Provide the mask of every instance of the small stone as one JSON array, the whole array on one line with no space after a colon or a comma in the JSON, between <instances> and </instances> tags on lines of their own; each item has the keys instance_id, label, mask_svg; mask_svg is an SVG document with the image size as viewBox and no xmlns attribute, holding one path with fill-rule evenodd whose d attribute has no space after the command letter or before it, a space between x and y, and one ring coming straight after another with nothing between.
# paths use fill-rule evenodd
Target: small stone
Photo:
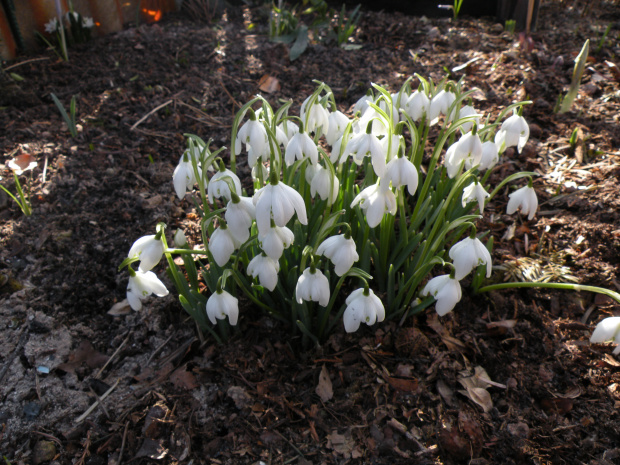
<instances>
[{"instance_id":1,"label":"small stone","mask_svg":"<svg viewBox=\"0 0 620 465\"><path fill-rule=\"evenodd\" d=\"M41 411L41 405L37 402L29 402L24 405L23 410L25 416L27 420L32 421L37 418Z\"/></svg>"},{"instance_id":2,"label":"small stone","mask_svg":"<svg viewBox=\"0 0 620 465\"><path fill-rule=\"evenodd\" d=\"M56 448L54 442L50 441L40 440L35 445L33 451L33 457L32 461L34 465L38 465L45 462L52 460L56 455Z\"/></svg>"}]
</instances>

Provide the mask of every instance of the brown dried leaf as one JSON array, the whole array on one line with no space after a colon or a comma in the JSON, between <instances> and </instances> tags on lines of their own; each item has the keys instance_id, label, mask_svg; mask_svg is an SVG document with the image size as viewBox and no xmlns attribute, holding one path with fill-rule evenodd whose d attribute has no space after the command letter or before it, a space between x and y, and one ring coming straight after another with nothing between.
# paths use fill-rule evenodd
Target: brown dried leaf
<instances>
[{"instance_id":1,"label":"brown dried leaf","mask_svg":"<svg viewBox=\"0 0 620 465\"><path fill-rule=\"evenodd\" d=\"M508 331L516 326L517 320L511 320L504 320L495 322L491 322L486 325L487 332L491 336L501 336L505 335Z\"/></svg>"},{"instance_id":2,"label":"brown dried leaf","mask_svg":"<svg viewBox=\"0 0 620 465\"><path fill-rule=\"evenodd\" d=\"M552 398L541 400L541 406L545 412L549 414L556 413L563 415L571 411L573 406L573 399L565 398Z\"/></svg>"},{"instance_id":3,"label":"brown dried leaf","mask_svg":"<svg viewBox=\"0 0 620 465\"><path fill-rule=\"evenodd\" d=\"M319 376L319 381L317 386L315 390L316 394L320 397L323 402L327 402L333 398L333 389L331 380L326 365L323 365L321 372Z\"/></svg>"},{"instance_id":4,"label":"brown dried leaf","mask_svg":"<svg viewBox=\"0 0 620 465\"><path fill-rule=\"evenodd\" d=\"M180 389L188 390L192 390L198 388L198 384L195 377L191 371L187 371L187 364L174 371L171 375L170 380L174 386Z\"/></svg>"},{"instance_id":5,"label":"brown dried leaf","mask_svg":"<svg viewBox=\"0 0 620 465\"><path fill-rule=\"evenodd\" d=\"M59 365L58 368L66 372L74 373L77 368L81 366L81 364L85 362L92 369L102 367L107 362L108 358L107 356L95 350L89 341L82 341L74 352L70 354L67 362Z\"/></svg>"},{"instance_id":6,"label":"brown dried leaf","mask_svg":"<svg viewBox=\"0 0 620 465\"><path fill-rule=\"evenodd\" d=\"M389 384L394 388L401 391L406 392L413 392L417 390L418 386L418 380L414 378L401 378L389 376L385 378Z\"/></svg>"},{"instance_id":7,"label":"brown dried leaf","mask_svg":"<svg viewBox=\"0 0 620 465\"><path fill-rule=\"evenodd\" d=\"M473 387L468 387L466 391L461 390L460 393L467 397L482 408L485 413L489 412L493 408L493 403L490 395L486 389Z\"/></svg>"},{"instance_id":8,"label":"brown dried leaf","mask_svg":"<svg viewBox=\"0 0 620 465\"><path fill-rule=\"evenodd\" d=\"M259 89L264 92L268 93L272 93L280 90L280 84L278 79L265 73L260 79L259 82Z\"/></svg>"},{"instance_id":9,"label":"brown dried leaf","mask_svg":"<svg viewBox=\"0 0 620 465\"><path fill-rule=\"evenodd\" d=\"M121 316L129 314L132 310L126 298L123 300L113 305L107 313L110 315L115 316Z\"/></svg>"}]
</instances>

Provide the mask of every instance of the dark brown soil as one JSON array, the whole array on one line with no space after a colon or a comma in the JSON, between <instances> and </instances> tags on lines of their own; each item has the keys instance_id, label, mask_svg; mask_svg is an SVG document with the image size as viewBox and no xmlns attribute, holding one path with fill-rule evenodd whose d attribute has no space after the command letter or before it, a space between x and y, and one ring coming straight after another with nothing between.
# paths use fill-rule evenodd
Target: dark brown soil
<instances>
[{"instance_id":1,"label":"dark brown soil","mask_svg":"<svg viewBox=\"0 0 620 465\"><path fill-rule=\"evenodd\" d=\"M125 297L127 276L116 271L135 238L153 233L156 222L167 222L168 230L196 228L190 205L177 201L170 179L184 147L184 133L195 133L219 146L229 144L233 113L259 90L264 75L279 79L280 90L264 96L276 105L279 99L292 99L296 108L320 79L331 86L345 111L376 81L395 92L413 72L439 80L447 71L476 58L469 66L451 73L454 80L464 76L466 89L480 88L474 95L476 108L495 115L515 100L532 99L524 114L531 125L531 138L521 155L509 150L496 172L503 176L522 169L540 173L535 185L541 204L535 220L504 216L506 196L496 197L484 219L495 238L494 264L525 257L527 266L545 266L560 278L570 273L581 283L617 290L620 259L619 177L620 143L619 7L603 0L584 17L580 5L556 0L543 3L536 32L529 37L505 33L502 26L484 19L431 19L384 13L365 13L354 38L360 50L344 50L325 42L314 42L298 60L290 63L286 47L267 40L265 10L251 9L229 13L216 23L205 25L174 14L157 24L131 28L72 49L69 62L59 62L51 52L22 57L8 66L24 80L4 85L0 95L3 163L18 153L32 153L39 161L32 184L34 215L25 218L10 199L0 198L0 332L0 451L11 464L33 463L86 464L152 463L267 464L606 464L620 463L620 365L609 346L588 344L595 323L620 311L612 300L584 293L527 290L465 296L452 314L438 319L433 309L401 326L392 321L348 335L341 330L319 349L303 350L291 329L262 316L248 304L242 309L239 330L223 347L199 335L174 296L149 300L142 311L113 316L107 312ZM589 37L592 51L577 101L570 112L560 115L552 110L570 83L574 58ZM54 92L66 106L75 94L80 134L71 139L49 94ZM108 390L112 392L82 421L75 421ZM14 191L9 170L2 170L3 184ZM580 136L574 149L567 143L575 128ZM612 29L599 50L598 44L609 23Z\"/></svg>"}]
</instances>

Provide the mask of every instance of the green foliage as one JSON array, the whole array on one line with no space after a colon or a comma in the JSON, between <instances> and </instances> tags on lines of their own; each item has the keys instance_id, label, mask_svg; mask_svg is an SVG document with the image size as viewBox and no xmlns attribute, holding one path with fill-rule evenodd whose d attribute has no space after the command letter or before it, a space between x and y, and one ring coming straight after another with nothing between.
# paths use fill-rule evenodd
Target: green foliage
<instances>
[{"instance_id":1,"label":"green foliage","mask_svg":"<svg viewBox=\"0 0 620 465\"><path fill-rule=\"evenodd\" d=\"M76 111L76 95L72 96L70 104L70 113L68 114L63 105L54 93L51 93L50 96L51 96L67 126L70 133L73 138L77 138Z\"/></svg>"},{"instance_id":2,"label":"green foliage","mask_svg":"<svg viewBox=\"0 0 620 465\"><path fill-rule=\"evenodd\" d=\"M566 96L563 99L559 112L561 114L569 111L578 93L588 56L589 50L589 38L584 44L579 54L575 60L575 66L573 72L570 89Z\"/></svg>"}]
</instances>

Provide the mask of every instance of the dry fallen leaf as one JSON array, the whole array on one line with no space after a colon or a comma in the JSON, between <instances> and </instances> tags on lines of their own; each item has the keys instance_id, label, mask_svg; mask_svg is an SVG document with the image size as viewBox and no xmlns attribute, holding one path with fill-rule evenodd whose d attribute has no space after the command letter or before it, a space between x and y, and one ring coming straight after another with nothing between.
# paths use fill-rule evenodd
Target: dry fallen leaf
<instances>
[{"instance_id":1,"label":"dry fallen leaf","mask_svg":"<svg viewBox=\"0 0 620 465\"><path fill-rule=\"evenodd\" d=\"M259 89L264 92L268 93L272 93L280 90L280 84L278 79L272 76L265 74L260 78L259 83Z\"/></svg>"},{"instance_id":2,"label":"dry fallen leaf","mask_svg":"<svg viewBox=\"0 0 620 465\"><path fill-rule=\"evenodd\" d=\"M324 364L321 371L319 377L319 381L317 386L315 390L316 394L320 397L323 402L329 401L333 396L333 392L332 383L327 368Z\"/></svg>"}]
</instances>

